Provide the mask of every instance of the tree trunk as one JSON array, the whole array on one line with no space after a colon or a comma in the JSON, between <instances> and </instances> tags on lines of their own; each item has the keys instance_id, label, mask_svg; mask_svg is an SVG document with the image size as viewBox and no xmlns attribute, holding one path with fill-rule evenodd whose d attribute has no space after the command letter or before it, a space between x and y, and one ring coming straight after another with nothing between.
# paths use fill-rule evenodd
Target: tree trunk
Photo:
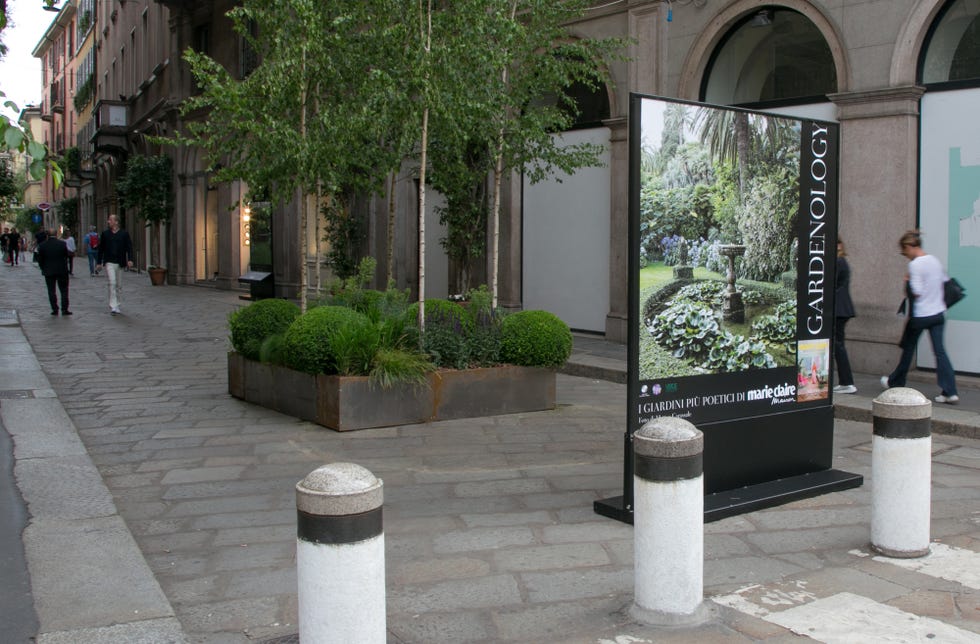
<instances>
[{"instance_id":1,"label":"tree trunk","mask_svg":"<svg viewBox=\"0 0 980 644\"><path fill-rule=\"evenodd\" d=\"M387 271L386 288L392 284L394 280L394 247L395 225L396 201L395 193L397 181L397 170L390 173L390 188L388 202L387 237L386 257Z\"/></svg>"},{"instance_id":2,"label":"tree trunk","mask_svg":"<svg viewBox=\"0 0 980 644\"><path fill-rule=\"evenodd\" d=\"M307 262L308 253L307 244L308 233L307 228L309 217L309 200L301 188L300 192L301 206L301 218L299 229L300 278L299 295L301 313L305 313L307 308L308 269ZM304 84L301 94L300 128L302 137L305 141L306 135L307 103L307 90ZM305 78L306 51L304 47L302 56L301 71L301 78Z\"/></svg>"}]
</instances>

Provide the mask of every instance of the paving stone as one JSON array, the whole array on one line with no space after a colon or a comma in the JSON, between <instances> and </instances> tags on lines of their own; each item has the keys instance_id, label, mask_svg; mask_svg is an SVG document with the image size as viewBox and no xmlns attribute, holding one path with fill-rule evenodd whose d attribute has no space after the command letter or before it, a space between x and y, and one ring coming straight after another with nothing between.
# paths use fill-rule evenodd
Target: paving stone
<instances>
[{"instance_id":1,"label":"paving stone","mask_svg":"<svg viewBox=\"0 0 980 644\"><path fill-rule=\"evenodd\" d=\"M423 642L432 644L483 641L493 641L493 630L489 618L485 613L476 611L457 611L452 613L440 612L429 612L412 615L389 624L388 630L399 642Z\"/></svg>"},{"instance_id":2,"label":"paving stone","mask_svg":"<svg viewBox=\"0 0 980 644\"><path fill-rule=\"evenodd\" d=\"M604 548L599 543L585 543L554 546L543 546L513 547L496 551L492 554L495 568L504 571L520 572L525 571L559 570L609 565L612 561Z\"/></svg>"},{"instance_id":3,"label":"paving stone","mask_svg":"<svg viewBox=\"0 0 980 644\"><path fill-rule=\"evenodd\" d=\"M518 545L525 545L536 542L535 535L529 527L514 527L477 528L473 529L456 531L438 535L433 540L433 551L438 554L468 552L494 549Z\"/></svg>"},{"instance_id":4,"label":"paving stone","mask_svg":"<svg viewBox=\"0 0 980 644\"><path fill-rule=\"evenodd\" d=\"M521 578L527 589L529 602L554 602L616 595L632 592L634 583L631 566L630 568L590 568L572 571L548 572L535 572L522 574Z\"/></svg>"},{"instance_id":5,"label":"paving stone","mask_svg":"<svg viewBox=\"0 0 980 644\"><path fill-rule=\"evenodd\" d=\"M490 565L487 561L473 557L445 557L415 561L406 561L391 567L388 573L388 579L392 584L417 585L456 579L464 579L487 576L491 573Z\"/></svg>"},{"instance_id":6,"label":"paving stone","mask_svg":"<svg viewBox=\"0 0 980 644\"><path fill-rule=\"evenodd\" d=\"M544 542L553 544L626 539L632 539L633 533L633 526L619 522L606 520L586 523L547 526L541 529L542 538Z\"/></svg>"},{"instance_id":7,"label":"paving stone","mask_svg":"<svg viewBox=\"0 0 980 644\"><path fill-rule=\"evenodd\" d=\"M388 598L388 611L413 614L456 610L483 609L496 606L518 605L523 601L515 578L509 575L493 575L493 576L448 581L433 584L398 587L390 590Z\"/></svg>"}]
</instances>

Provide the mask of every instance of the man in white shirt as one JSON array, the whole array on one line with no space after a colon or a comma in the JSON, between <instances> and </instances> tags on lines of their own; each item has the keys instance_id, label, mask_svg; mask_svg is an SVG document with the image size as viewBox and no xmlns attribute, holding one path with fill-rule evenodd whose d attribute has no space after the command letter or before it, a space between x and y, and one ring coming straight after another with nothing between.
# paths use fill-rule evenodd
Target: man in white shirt
<instances>
[{"instance_id":1,"label":"man in white shirt","mask_svg":"<svg viewBox=\"0 0 980 644\"><path fill-rule=\"evenodd\" d=\"M906 378L919 338L923 331L928 330L937 365L937 382L942 392L933 399L939 403L955 404L959 402L956 386L954 371L943 344L946 305L944 299L944 284L947 278L944 268L937 258L924 252L921 247L921 232L908 230L899 241L902 254L909 259L909 271L906 277L906 289L911 307L911 312L902 341L902 354L898 365L890 375L881 377L881 383L884 388L905 386Z\"/></svg>"}]
</instances>

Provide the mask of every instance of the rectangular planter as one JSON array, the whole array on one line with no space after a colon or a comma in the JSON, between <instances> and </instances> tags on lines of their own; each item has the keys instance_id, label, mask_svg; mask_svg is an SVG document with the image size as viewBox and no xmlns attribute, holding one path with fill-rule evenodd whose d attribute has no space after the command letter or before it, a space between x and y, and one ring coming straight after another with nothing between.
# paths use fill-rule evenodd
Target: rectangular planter
<instances>
[{"instance_id":1,"label":"rectangular planter","mask_svg":"<svg viewBox=\"0 0 980 644\"><path fill-rule=\"evenodd\" d=\"M399 384L386 390L372 384L365 376L310 375L278 366L258 363L231 351L228 355L229 394L237 398L340 431L420 423L435 421L554 409L556 405L556 372L549 369L508 365L464 370L441 370L429 374L426 385Z\"/></svg>"}]
</instances>

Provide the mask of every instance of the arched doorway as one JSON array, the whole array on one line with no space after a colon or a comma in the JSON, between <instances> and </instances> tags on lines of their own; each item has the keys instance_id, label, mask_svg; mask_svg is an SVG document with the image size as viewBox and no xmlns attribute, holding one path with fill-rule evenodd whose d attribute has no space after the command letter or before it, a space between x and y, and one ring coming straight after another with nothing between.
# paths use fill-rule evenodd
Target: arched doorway
<instances>
[{"instance_id":1,"label":"arched doorway","mask_svg":"<svg viewBox=\"0 0 980 644\"><path fill-rule=\"evenodd\" d=\"M980 124L976 117L980 110L980 2L965 0L948 0L941 9L928 30L919 59L917 81L927 89L921 101L919 176L920 180L919 225L924 234L924 249L941 259L948 269L972 293L980 293L980 274L976 271L980 263ZM950 347L955 369L961 372L980 373L980 348L974 340L980 333L980 299L968 297L947 312L946 344ZM920 346L918 365L929 368L936 366L930 349Z\"/></svg>"},{"instance_id":2,"label":"arched doorway","mask_svg":"<svg viewBox=\"0 0 980 644\"><path fill-rule=\"evenodd\" d=\"M781 6L770 5L755 8L737 20L712 51L702 79L699 100L713 104L742 106L802 117L836 120L836 109L826 96L838 92L838 75L833 53L824 35L808 17L797 11Z\"/></svg>"}]
</instances>

